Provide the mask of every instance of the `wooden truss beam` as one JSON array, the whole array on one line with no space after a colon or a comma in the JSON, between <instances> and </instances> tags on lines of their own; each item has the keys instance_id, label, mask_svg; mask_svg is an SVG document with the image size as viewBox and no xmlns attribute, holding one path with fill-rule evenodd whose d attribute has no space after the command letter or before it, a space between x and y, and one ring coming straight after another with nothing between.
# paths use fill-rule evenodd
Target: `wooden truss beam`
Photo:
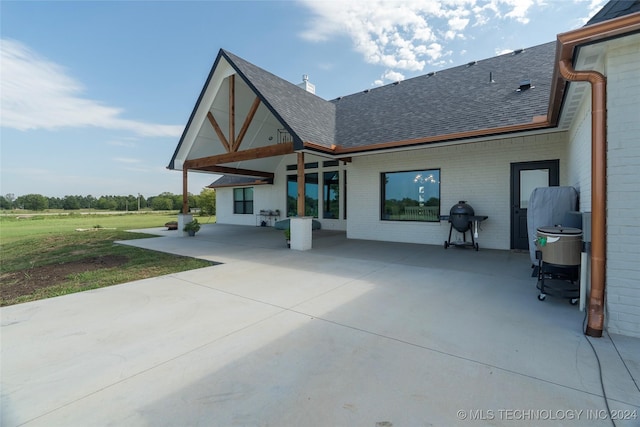
<instances>
[{"instance_id":1,"label":"wooden truss beam","mask_svg":"<svg viewBox=\"0 0 640 427\"><path fill-rule=\"evenodd\" d=\"M252 160L290 154L294 152L293 141L287 143L277 144L268 146L255 148L237 152L233 152L185 161L183 167L186 169L199 170L206 167L241 161Z\"/></svg>"},{"instance_id":2,"label":"wooden truss beam","mask_svg":"<svg viewBox=\"0 0 640 427\"><path fill-rule=\"evenodd\" d=\"M231 149L231 151L237 151L255 115L260 104L260 98L256 97L248 113L237 137L233 142Z\"/></svg>"},{"instance_id":3,"label":"wooden truss beam","mask_svg":"<svg viewBox=\"0 0 640 427\"><path fill-rule=\"evenodd\" d=\"M216 120L211 112L208 112L207 117L210 123L214 129L217 135L227 152L231 152L231 148L226 138Z\"/></svg>"},{"instance_id":4,"label":"wooden truss beam","mask_svg":"<svg viewBox=\"0 0 640 427\"><path fill-rule=\"evenodd\" d=\"M237 151L233 149L235 142L235 82L235 74L232 74L229 78L229 129L228 138L231 144L232 151Z\"/></svg>"}]
</instances>

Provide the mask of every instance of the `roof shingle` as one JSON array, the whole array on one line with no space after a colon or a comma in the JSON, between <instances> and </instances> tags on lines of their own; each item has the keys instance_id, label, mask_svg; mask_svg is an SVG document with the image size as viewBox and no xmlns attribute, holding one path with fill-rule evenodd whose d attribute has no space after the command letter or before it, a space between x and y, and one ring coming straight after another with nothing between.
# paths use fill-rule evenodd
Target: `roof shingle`
<instances>
[{"instance_id":1,"label":"roof shingle","mask_svg":"<svg viewBox=\"0 0 640 427\"><path fill-rule=\"evenodd\" d=\"M474 130L494 128L531 122L534 116L546 115L551 85L555 52L555 43L548 43L515 53L507 54L477 62L473 65L465 65L410 79L337 99L332 101L336 106L336 145L347 148L364 146L379 143L438 136ZM534 87L523 91L518 91L521 80L530 79Z\"/></svg>"},{"instance_id":2,"label":"roof shingle","mask_svg":"<svg viewBox=\"0 0 640 427\"><path fill-rule=\"evenodd\" d=\"M640 12L640 0L611 0L595 15L589 20L585 26L591 25L633 13Z\"/></svg>"},{"instance_id":3,"label":"roof shingle","mask_svg":"<svg viewBox=\"0 0 640 427\"><path fill-rule=\"evenodd\" d=\"M523 50L475 62L474 65L464 65L346 96L330 101L326 101L226 51L222 52L260 95L263 100L301 142L311 142L327 147L333 144L346 148L362 147L373 144L429 137L529 123L535 117L547 114L556 44L552 42ZM530 79L534 87L524 91L518 91L521 80Z\"/></svg>"}]
</instances>

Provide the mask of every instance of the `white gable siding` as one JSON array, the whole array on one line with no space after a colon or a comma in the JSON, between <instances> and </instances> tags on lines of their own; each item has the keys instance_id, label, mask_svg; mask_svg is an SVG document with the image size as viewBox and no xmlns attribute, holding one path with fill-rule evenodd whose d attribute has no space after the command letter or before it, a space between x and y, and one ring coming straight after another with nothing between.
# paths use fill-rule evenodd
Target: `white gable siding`
<instances>
[{"instance_id":1,"label":"white gable siding","mask_svg":"<svg viewBox=\"0 0 640 427\"><path fill-rule=\"evenodd\" d=\"M640 242L640 108L638 103L640 93L640 35L635 35L616 42L608 53L606 62L608 105L608 162L607 187L608 191L607 222L607 328L609 332L640 337Z\"/></svg>"},{"instance_id":2,"label":"white gable siding","mask_svg":"<svg viewBox=\"0 0 640 427\"><path fill-rule=\"evenodd\" d=\"M358 157L354 157L349 169L349 180L347 237L364 239L442 245L449 233L449 223L444 221L439 223L384 221L380 220L380 173L387 172L428 169L441 169L441 215L448 215L450 207L461 200L467 201L475 210L476 215L486 215L490 218L483 223L479 236L480 248L510 249L510 163L555 159L560 159L560 185L567 185L566 163L567 133L552 133L541 135L509 138L475 143Z\"/></svg>"}]
</instances>

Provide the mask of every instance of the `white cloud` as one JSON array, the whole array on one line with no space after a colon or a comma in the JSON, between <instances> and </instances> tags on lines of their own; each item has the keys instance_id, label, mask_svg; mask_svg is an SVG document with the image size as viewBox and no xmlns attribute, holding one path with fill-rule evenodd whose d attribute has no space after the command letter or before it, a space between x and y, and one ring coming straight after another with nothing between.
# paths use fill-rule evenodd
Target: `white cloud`
<instances>
[{"instance_id":1,"label":"white cloud","mask_svg":"<svg viewBox=\"0 0 640 427\"><path fill-rule=\"evenodd\" d=\"M513 49L503 48L496 48L494 51L496 56L498 56L512 52L513 52Z\"/></svg>"},{"instance_id":2,"label":"white cloud","mask_svg":"<svg viewBox=\"0 0 640 427\"><path fill-rule=\"evenodd\" d=\"M91 127L129 131L139 136L152 137L150 136L171 137L181 136L182 126L153 124L123 118L121 109L104 105L97 101L84 98L82 85L67 74L63 67L42 57L18 41L3 38L0 42L0 60L2 64L2 77L0 81L0 126L19 130Z\"/></svg>"},{"instance_id":3,"label":"white cloud","mask_svg":"<svg viewBox=\"0 0 640 427\"><path fill-rule=\"evenodd\" d=\"M450 28L455 31L461 31L465 29L468 24L470 20L467 18L463 18L459 16L454 16L453 18L449 19L448 23Z\"/></svg>"},{"instance_id":4,"label":"white cloud","mask_svg":"<svg viewBox=\"0 0 640 427\"><path fill-rule=\"evenodd\" d=\"M523 24L528 24L529 20L527 16L527 12L533 5L535 1L533 0L507 0L506 3L511 6L511 10L504 15L507 18L512 18L519 22Z\"/></svg>"},{"instance_id":5,"label":"white cloud","mask_svg":"<svg viewBox=\"0 0 640 427\"><path fill-rule=\"evenodd\" d=\"M442 63L447 41L466 38L464 31L470 26L480 26L488 24L493 19L502 19L513 20L524 24L529 21L528 14L532 7L544 5L544 0L352 0L332 1L298 0L312 11L315 15L309 27L301 36L312 41L324 41L337 36L346 36L350 38L354 49L361 54L366 62L395 70L422 71L427 64L434 65Z\"/></svg>"},{"instance_id":6,"label":"white cloud","mask_svg":"<svg viewBox=\"0 0 640 427\"><path fill-rule=\"evenodd\" d=\"M122 163L133 164L142 162L138 159L132 158L113 158L114 161Z\"/></svg>"},{"instance_id":7,"label":"white cloud","mask_svg":"<svg viewBox=\"0 0 640 427\"><path fill-rule=\"evenodd\" d=\"M388 81L401 81L405 79L405 76L401 73L395 71L389 70L384 73L383 78Z\"/></svg>"}]
</instances>

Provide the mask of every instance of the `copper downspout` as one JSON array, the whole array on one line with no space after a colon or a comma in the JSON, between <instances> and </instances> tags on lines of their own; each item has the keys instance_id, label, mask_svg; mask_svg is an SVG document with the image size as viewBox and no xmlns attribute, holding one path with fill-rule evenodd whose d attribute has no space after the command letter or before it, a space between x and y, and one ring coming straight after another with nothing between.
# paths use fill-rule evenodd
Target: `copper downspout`
<instances>
[{"instance_id":1,"label":"copper downspout","mask_svg":"<svg viewBox=\"0 0 640 427\"><path fill-rule=\"evenodd\" d=\"M592 238L591 255L591 288L588 309L588 321L586 334L593 337L601 337L604 323L604 300L606 265L606 160L606 77L597 71L575 71L570 60L564 59L559 62L559 71L563 78L569 81L591 82L592 92L592 130L592 171L591 180L592 192L591 203L592 215L591 234Z\"/></svg>"}]
</instances>

